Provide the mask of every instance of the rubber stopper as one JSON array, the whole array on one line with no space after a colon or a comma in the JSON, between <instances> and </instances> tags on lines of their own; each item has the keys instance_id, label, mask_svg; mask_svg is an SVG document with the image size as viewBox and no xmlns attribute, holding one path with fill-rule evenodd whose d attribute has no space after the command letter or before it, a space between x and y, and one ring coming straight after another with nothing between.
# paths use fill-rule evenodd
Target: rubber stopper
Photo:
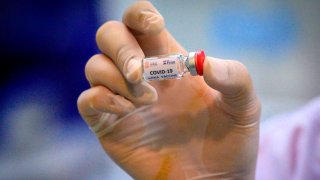
<instances>
[{"instance_id":1,"label":"rubber stopper","mask_svg":"<svg viewBox=\"0 0 320 180\"><path fill-rule=\"evenodd\" d=\"M203 50L196 52L195 55L195 63L197 74L201 76L203 75L203 66L205 59L205 54Z\"/></svg>"}]
</instances>

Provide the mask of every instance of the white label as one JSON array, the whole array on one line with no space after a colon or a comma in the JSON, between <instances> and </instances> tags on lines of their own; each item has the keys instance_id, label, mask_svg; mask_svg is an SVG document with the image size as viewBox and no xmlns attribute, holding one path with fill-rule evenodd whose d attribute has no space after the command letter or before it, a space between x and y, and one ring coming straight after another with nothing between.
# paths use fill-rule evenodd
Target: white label
<instances>
[{"instance_id":1,"label":"white label","mask_svg":"<svg viewBox=\"0 0 320 180\"><path fill-rule=\"evenodd\" d=\"M173 57L169 57L157 58L158 57L150 58L146 58L143 63L144 73L144 79L150 81L155 80L172 79L179 78L179 72L177 68L178 66L177 61L178 63L178 61L177 57L171 56Z\"/></svg>"}]
</instances>

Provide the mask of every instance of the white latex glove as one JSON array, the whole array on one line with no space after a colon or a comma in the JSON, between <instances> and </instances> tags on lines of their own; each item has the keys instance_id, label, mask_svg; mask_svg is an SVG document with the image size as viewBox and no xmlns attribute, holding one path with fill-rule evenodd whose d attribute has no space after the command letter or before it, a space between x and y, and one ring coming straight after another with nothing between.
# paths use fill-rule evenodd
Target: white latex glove
<instances>
[{"instance_id":1,"label":"white latex glove","mask_svg":"<svg viewBox=\"0 0 320 180\"><path fill-rule=\"evenodd\" d=\"M113 21L107 22L98 29L97 36L97 43L102 53L94 56L89 60L86 66L86 75L91 87L80 95L78 102L78 107L81 115L97 136L107 154L129 174L135 179L175 179L219 179L223 178L246 179L254 179L255 167L257 155L259 127L260 104L254 92L253 85L247 70L242 64L236 61L220 60L210 57L205 60L203 77L187 75L180 80L168 80L148 83L142 80L141 59L146 56L176 53L187 53L175 40L165 28L163 18L155 8L148 1L139 1L132 5L124 14L123 22Z\"/></svg>"}]
</instances>

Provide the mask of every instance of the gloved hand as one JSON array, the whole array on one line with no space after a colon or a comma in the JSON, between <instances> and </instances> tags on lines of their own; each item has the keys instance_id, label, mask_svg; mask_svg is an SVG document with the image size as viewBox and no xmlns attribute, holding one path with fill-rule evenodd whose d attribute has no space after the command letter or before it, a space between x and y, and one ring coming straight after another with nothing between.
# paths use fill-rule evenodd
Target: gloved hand
<instances>
[{"instance_id":1,"label":"gloved hand","mask_svg":"<svg viewBox=\"0 0 320 180\"><path fill-rule=\"evenodd\" d=\"M91 88L83 92L78 99L78 108L82 117L96 134L102 146L108 155L120 166L135 179L175 179L211 179L220 178L253 179L257 155L259 127L260 104L254 92L253 85L247 70L242 64L236 61L215 59L207 56L205 61L203 77L187 75L180 80L167 80L148 83L142 80L141 59L146 56L176 53L187 53L165 28L164 19L154 7L148 1L140 1L130 6L124 14L122 22L113 21L107 22L99 28L96 38L98 46L102 53L94 56L88 61L85 70Z\"/></svg>"}]
</instances>

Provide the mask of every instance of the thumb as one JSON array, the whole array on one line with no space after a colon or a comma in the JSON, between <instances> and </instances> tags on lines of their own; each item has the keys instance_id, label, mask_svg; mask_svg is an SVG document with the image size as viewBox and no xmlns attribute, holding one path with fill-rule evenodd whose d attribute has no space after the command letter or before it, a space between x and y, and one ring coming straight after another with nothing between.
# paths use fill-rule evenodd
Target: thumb
<instances>
[{"instance_id":1,"label":"thumb","mask_svg":"<svg viewBox=\"0 0 320 180\"><path fill-rule=\"evenodd\" d=\"M204 79L209 86L219 91L223 94L227 96L234 96L241 92L246 91L252 91L252 84L251 79L247 70L245 66L238 61L228 60L224 60L211 57L206 57L206 59L204 62L204 71L203 73Z\"/></svg>"},{"instance_id":2,"label":"thumb","mask_svg":"<svg viewBox=\"0 0 320 180\"><path fill-rule=\"evenodd\" d=\"M224 60L211 57L206 57L204 64L203 76L206 83L212 88L220 92L221 94L221 99L224 104L224 110L230 111L229 113L236 115L245 111L246 112L251 108L256 115L260 108L259 101L257 100L249 73L246 67L241 63L237 61L229 60Z\"/></svg>"}]
</instances>

